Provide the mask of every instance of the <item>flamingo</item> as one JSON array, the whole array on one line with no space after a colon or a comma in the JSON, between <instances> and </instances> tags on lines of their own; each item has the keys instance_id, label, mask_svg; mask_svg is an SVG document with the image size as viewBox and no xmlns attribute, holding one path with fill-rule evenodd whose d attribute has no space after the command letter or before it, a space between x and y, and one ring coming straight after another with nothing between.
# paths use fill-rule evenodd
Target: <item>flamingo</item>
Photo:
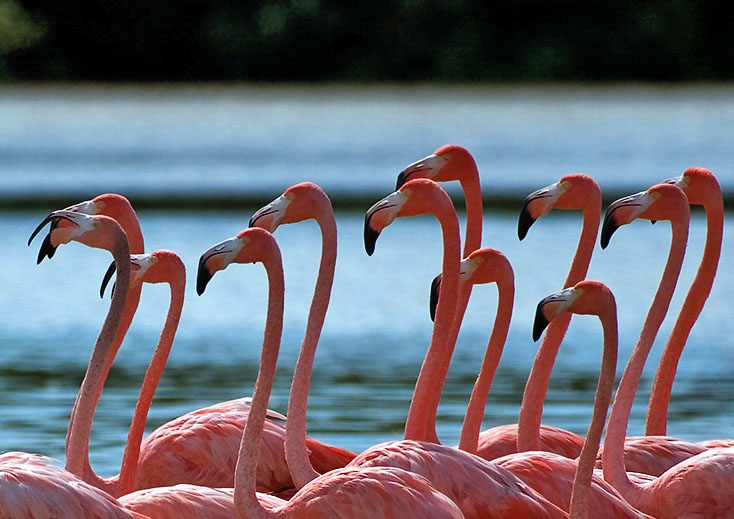
<instances>
[{"instance_id":1,"label":"flamingo","mask_svg":"<svg viewBox=\"0 0 734 519\"><path fill-rule=\"evenodd\" d=\"M632 508L612 486L605 482L600 474L594 473L594 464L613 391L617 354L617 330L616 305L613 295L606 286L597 281L581 281L570 287L544 298L537 306L533 337L536 342L547 325L567 313L576 313L597 315L602 323L604 334L604 349L591 422L580 456L575 460L557 453L542 451L529 451L510 454L493 460L498 465L506 468L552 502L567 511L571 517L589 517L589 510L593 510L595 518L640 518L649 517Z\"/></svg>"},{"instance_id":2,"label":"flamingo","mask_svg":"<svg viewBox=\"0 0 734 519\"><path fill-rule=\"evenodd\" d=\"M445 354L449 329L454 318L460 274L460 245L457 216L448 195L434 182L426 179L414 179L406 183L398 190L375 204L368 210L365 220L365 245L367 252L371 255L380 232L396 218L431 213L437 217L444 237L442 284L443 297L439 299L431 342L418 378L406 423L405 440L385 443L370 448L358 455L347 467L394 467L406 469L426 477L437 489L452 499L459 507L466 518L491 517L566 517L565 513L504 469L466 452L425 440L428 433L425 416L431 416L438 401L430 396L439 393L444 379L435 377L441 370L440 360Z\"/></svg>"},{"instance_id":3,"label":"flamingo","mask_svg":"<svg viewBox=\"0 0 734 519\"><path fill-rule=\"evenodd\" d=\"M701 312L711 290L716 272L721 249L723 229L723 202L720 185L713 173L707 169L695 167L686 170L683 174L668 181L680 187L686 195L691 205L703 205L707 219L707 236L702 258L694 280L687 295L680 313L663 352L653 383L646 420L646 435L665 435L667 431L667 411L678 361L691 330ZM707 447L734 446L734 440L709 440L700 443Z\"/></svg>"},{"instance_id":4,"label":"flamingo","mask_svg":"<svg viewBox=\"0 0 734 519\"><path fill-rule=\"evenodd\" d=\"M625 464L627 471L658 476L682 461L705 451L705 445L667 436L646 434L645 436L633 436L625 438ZM646 214L638 211L630 212L629 205L643 195L633 195L633 201L629 202L626 197L611 204L605 219L605 227L602 233L602 247L606 247L613 232L620 226L630 222L636 218L647 218ZM669 340L668 355L662 358L657 374L672 381L670 370L670 356L679 356L680 339L683 332L680 323L684 322L679 318ZM694 286L709 279L712 283L714 273L697 276ZM666 190L673 194L683 183L673 181L665 184L676 188ZM680 252L681 258L685 251L686 239L681 239ZM657 412L660 404L653 403L653 408L648 407L648 412ZM603 448L598 457L597 465L603 465ZM684 308L692 306L693 301L687 296ZM677 273L672 281L671 294L677 280ZM661 322L667 310L669 299L662 312ZM658 328L654 328L654 332L651 332L653 340ZM710 261L711 252L703 258ZM669 206L670 210L677 210L676 206ZM646 200L644 204L652 204L651 200ZM622 217L617 216L620 210L623 214ZM701 306L706 298L700 301ZM644 339L641 333L640 340ZM714 222L716 217L714 212Z\"/></svg>"},{"instance_id":5,"label":"flamingo","mask_svg":"<svg viewBox=\"0 0 734 519\"><path fill-rule=\"evenodd\" d=\"M305 435L308 392L315 354L328 306L335 270L337 251L337 239L336 224L330 200L324 191L314 183L304 182L292 186L272 202L254 213L249 223L250 227L261 227L272 233L282 224L295 223L314 218L322 232L322 255L307 326L293 377L289 400L286 427L286 457L287 465L296 488L301 488L319 475L308 456L300 456L308 451L308 440ZM335 466L340 460L342 467L354 458L355 454L341 448L324 445L320 453L330 455Z\"/></svg>"},{"instance_id":6,"label":"flamingo","mask_svg":"<svg viewBox=\"0 0 734 519\"><path fill-rule=\"evenodd\" d=\"M713 448L691 457L670 468L658 477L642 482L630 478L625 470L624 449L626 428L644 365L670 301L683 259L686 242L689 214L688 201L678 187L670 184L659 184L641 193L618 200L609 207L602 231L602 245L606 246L612 233L620 226L639 217L654 220L669 219L673 230L673 243L660 285L640 336L628 362L619 384L610 415L602 457L604 478L616 488L633 507L661 519L692 519L718 517L730 517L734 506L734 494L732 484L734 480L734 448Z\"/></svg>"},{"instance_id":7,"label":"flamingo","mask_svg":"<svg viewBox=\"0 0 734 519\"><path fill-rule=\"evenodd\" d=\"M432 154L407 166L398 176L396 183L396 189L400 188L404 183L412 179L425 178L438 182L459 181L465 197L466 213L466 225L463 255L464 259L481 247L483 210L480 177L474 158L469 151L459 145L445 145L440 147ZM455 323L450 330L449 346L445 351L440 363L441 368L437 376L445 378L448 372L450 361L459 331L460 322L466 310L471 293L471 285L461 284L457 301ZM440 393L430 396L437 400L429 406L436 411L426 416L428 439L434 442L439 442L435 429L436 415L440 398ZM436 307L432 305L431 319ZM434 281L434 288L437 288L439 281Z\"/></svg>"},{"instance_id":8,"label":"flamingo","mask_svg":"<svg viewBox=\"0 0 734 519\"><path fill-rule=\"evenodd\" d=\"M284 284L280 252L272 235L261 228L248 228L205 252L200 259L198 279L203 290L213 274L233 263L261 262L265 266L269 284L268 307L260 366L250 413L241 442L233 491L188 485L143 490L124 497L123 502L134 510L147 509L151 516L161 519L185 516L189 519L251 517L265 518L272 517L395 519L399 518L458 519L464 517L451 501L431 487L425 479L408 472L395 469L336 469L318 477L299 491L287 503L274 497L256 493L256 477L261 439L266 420L267 406L274 379L282 329ZM209 497L220 498L215 503Z\"/></svg>"},{"instance_id":9,"label":"flamingo","mask_svg":"<svg viewBox=\"0 0 734 519\"><path fill-rule=\"evenodd\" d=\"M131 254L142 254L144 250L144 241L137 216L128 199L121 195L113 193L107 193L68 207L63 210L92 216L101 215L110 217L117 221L127 236ZM134 284L129 287L122 318L107 358L96 396L95 405L101 395L107 376L131 323L139 303L141 288L141 284ZM89 482L113 495L120 495L116 480L105 480L96 475L91 467L87 467L84 477L85 481ZM142 435L146 419L134 413L128 436L130 442L139 442L141 438L133 436L138 434ZM54 255L57 247L51 244L51 232L45 238L39 251L37 263L39 263L47 256L50 260ZM60 224L60 220L53 218L51 213L35 228L28 241L28 245L48 222L52 231ZM71 413L71 422L73 422L76 409L76 402ZM131 455L126 452L123 456L124 460ZM124 489L123 494L133 489Z\"/></svg>"},{"instance_id":10,"label":"flamingo","mask_svg":"<svg viewBox=\"0 0 734 519\"><path fill-rule=\"evenodd\" d=\"M0 456L0 516L15 519L54 517L72 517L79 519L104 517L134 519L141 519L145 516L127 510L109 494L86 483L79 478L83 470L83 465L81 444L90 429L94 410L91 404L117 327L120 321L130 278L129 249L126 235L113 219L103 216L92 217L69 211L54 212L54 220L63 222L51 232L47 243L52 247L74 240L92 247L108 250L112 253L121 276L120 289L114 297L103 326L97 339L88 368L77 397L77 413L74 421L70 422L69 445L66 470L53 466L51 460L41 456L23 453L8 453Z\"/></svg>"}]
</instances>

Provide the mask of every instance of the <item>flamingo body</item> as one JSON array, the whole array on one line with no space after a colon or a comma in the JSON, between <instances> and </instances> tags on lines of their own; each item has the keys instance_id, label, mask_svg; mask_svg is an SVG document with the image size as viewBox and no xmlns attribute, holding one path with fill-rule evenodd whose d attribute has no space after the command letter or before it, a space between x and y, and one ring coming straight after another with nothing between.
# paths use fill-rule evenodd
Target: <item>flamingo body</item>
<instances>
[{"instance_id":1,"label":"flamingo body","mask_svg":"<svg viewBox=\"0 0 734 519\"><path fill-rule=\"evenodd\" d=\"M202 486L183 484L173 486L140 490L122 497L120 501L126 508L156 519L178 519L184 517L188 519L240 519L234 505L232 488L211 488ZM265 508L274 508L285 503L282 499L266 494L258 494L258 498Z\"/></svg>"},{"instance_id":2,"label":"flamingo body","mask_svg":"<svg viewBox=\"0 0 734 519\"><path fill-rule=\"evenodd\" d=\"M651 492L648 508L650 513L661 519L703 519L732 517L734 509L734 447L708 450L681 462L658 478L646 485Z\"/></svg>"},{"instance_id":3,"label":"flamingo body","mask_svg":"<svg viewBox=\"0 0 734 519\"><path fill-rule=\"evenodd\" d=\"M468 453L446 446L429 442L404 440L377 445L359 454L348 466L369 467L397 467L424 476L439 491L456 503L466 518L498 518L565 517L564 512L555 506L505 469Z\"/></svg>"},{"instance_id":4,"label":"flamingo body","mask_svg":"<svg viewBox=\"0 0 734 519\"><path fill-rule=\"evenodd\" d=\"M537 451L528 451L518 454L513 454L495 459L494 463L508 470L550 501L564 510L569 510L574 479L578 465L577 461L551 452ZM595 473L591 480L589 498L589 509L594 511L594 517L598 518L621 519L644 518L649 517L630 506L615 489L603 479L601 473Z\"/></svg>"},{"instance_id":5,"label":"flamingo body","mask_svg":"<svg viewBox=\"0 0 734 519\"><path fill-rule=\"evenodd\" d=\"M690 442L673 437L663 436L635 436L625 438L624 451L624 459L626 471L659 476L672 467L689 458L708 450L703 444ZM597 467L601 468L601 461L603 453L603 445L597 457Z\"/></svg>"},{"instance_id":6,"label":"flamingo body","mask_svg":"<svg viewBox=\"0 0 734 519\"><path fill-rule=\"evenodd\" d=\"M235 466L242 433L250 412L250 398L242 398L217 404L188 413L158 428L145 439L142 446L136 481L136 489L170 486L184 483L209 487L233 487ZM263 434L263 440L258 467L256 488L260 491L278 491L294 486L285 459L285 427L266 419ZM306 444L311 453L311 460L317 471L324 472L343 466L355 456L348 451L327 445L309 438ZM269 412L269 418L283 418L278 413Z\"/></svg>"},{"instance_id":7,"label":"flamingo body","mask_svg":"<svg viewBox=\"0 0 734 519\"><path fill-rule=\"evenodd\" d=\"M5 519L98 519L102 517L110 519L144 519L144 516L125 510L121 504L108 494L90 485L63 469L55 466L53 460L39 455L16 452L12 452L0 456L0 517Z\"/></svg>"},{"instance_id":8,"label":"flamingo body","mask_svg":"<svg viewBox=\"0 0 734 519\"><path fill-rule=\"evenodd\" d=\"M486 460L493 460L497 458L518 452L517 446L518 424L508 424L485 430L480 433L478 446L477 455ZM576 459L580 454L585 439L579 435L554 426L540 425L540 450L558 454L567 458Z\"/></svg>"}]
</instances>

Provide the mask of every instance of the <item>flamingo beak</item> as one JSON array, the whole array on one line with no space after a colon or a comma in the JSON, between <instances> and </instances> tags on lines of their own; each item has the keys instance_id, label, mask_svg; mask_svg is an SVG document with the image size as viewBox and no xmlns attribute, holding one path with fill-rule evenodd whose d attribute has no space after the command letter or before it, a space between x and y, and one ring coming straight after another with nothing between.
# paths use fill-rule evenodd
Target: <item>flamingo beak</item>
<instances>
[{"instance_id":1,"label":"flamingo beak","mask_svg":"<svg viewBox=\"0 0 734 519\"><path fill-rule=\"evenodd\" d=\"M521 241L525 238L529 229L538 218L547 214L552 210L559 197L568 187L566 183L560 181L551 185L533 192L525 198L518 222L518 237Z\"/></svg>"},{"instance_id":2,"label":"flamingo beak","mask_svg":"<svg viewBox=\"0 0 734 519\"><path fill-rule=\"evenodd\" d=\"M653 200L647 192L645 191L622 198L612 203L607 210L602 227L600 245L604 250L608 245L612 234L620 227L631 222L646 210L651 204Z\"/></svg>"},{"instance_id":3,"label":"flamingo beak","mask_svg":"<svg viewBox=\"0 0 734 519\"><path fill-rule=\"evenodd\" d=\"M241 238L235 237L224 241L214 246L208 250L200 257L197 274L197 280L196 289L198 295L202 295L207 285L217 271L223 270L231 263L242 248L243 244Z\"/></svg>"},{"instance_id":4,"label":"flamingo beak","mask_svg":"<svg viewBox=\"0 0 734 519\"><path fill-rule=\"evenodd\" d=\"M554 293L541 300L537 305L533 329L533 341L537 341L540 337L545 329L553 319L564 313L579 296L581 294L581 290L573 288L569 288Z\"/></svg>"},{"instance_id":5,"label":"flamingo beak","mask_svg":"<svg viewBox=\"0 0 734 519\"><path fill-rule=\"evenodd\" d=\"M108 268L103 278L100 289L100 298L104 298L104 294L107 285L115 272L116 268L115 262L113 261ZM112 290L112 295L114 295L114 284Z\"/></svg>"},{"instance_id":6,"label":"flamingo beak","mask_svg":"<svg viewBox=\"0 0 734 519\"><path fill-rule=\"evenodd\" d=\"M446 160L434 154L432 154L424 158L409 165L398 175L396 183L396 191L402 187L405 183L414 178L433 178L446 163Z\"/></svg>"},{"instance_id":7,"label":"flamingo beak","mask_svg":"<svg viewBox=\"0 0 734 519\"><path fill-rule=\"evenodd\" d=\"M283 194L254 213L249 222L249 227L259 227L266 230L271 233L275 231L284 215L287 208L292 200L292 195Z\"/></svg>"},{"instance_id":8,"label":"flamingo beak","mask_svg":"<svg viewBox=\"0 0 734 519\"><path fill-rule=\"evenodd\" d=\"M435 321L435 317L436 309L438 304L442 274L438 274L433 280L431 284L430 292L429 305L429 310L431 321Z\"/></svg>"},{"instance_id":9,"label":"flamingo beak","mask_svg":"<svg viewBox=\"0 0 734 519\"><path fill-rule=\"evenodd\" d=\"M366 213L364 227L364 241L366 253L370 256L374 253L376 241L382 229L391 224L398 215L407 198L401 191L395 191L372 206Z\"/></svg>"},{"instance_id":10,"label":"flamingo beak","mask_svg":"<svg viewBox=\"0 0 734 519\"><path fill-rule=\"evenodd\" d=\"M55 213L49 213L43 220L33 231L28 240L29 247L35 237L47 223L50 223L49 235L45 238L43 242L37 258L37 264L40 264L46 256L51 259L55 254L56 248L51 242L50 235L59 225L59 219L54 216ZM88 215L93 215L98 213L97 202L91 201L86 201L67 207L62 211L75 212Z\"/></svg>"}]
</instances>

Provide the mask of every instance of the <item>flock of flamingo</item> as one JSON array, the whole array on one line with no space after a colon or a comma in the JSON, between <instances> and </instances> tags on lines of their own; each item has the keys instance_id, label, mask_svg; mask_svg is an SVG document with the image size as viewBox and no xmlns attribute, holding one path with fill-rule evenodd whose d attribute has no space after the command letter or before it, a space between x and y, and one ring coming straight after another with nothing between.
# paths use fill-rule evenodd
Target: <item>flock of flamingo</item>
<instances>
[{"instance_id":1,"label":"flock of flamingo","mask_svg":"<svg viewBox=\"0 0 734 519\"><path fill-rule=\"evenodd\" d=\"M49 223L37 260L53 257L57 247L72 240L111 252L114 262L104 279L102 290L116 270L112 301L69 418L64 469L43 455L15 452L0 454L0 519L171 518L404 518L436 519L539 518L734 518L734 440L719 439L696 443L666 436L667 409L678 360L712 286L721 250L723 207L720 185L711 171L693 167L679 176L611 204L600 231L603 248L617 228L638 218L670 221L672 241L664 273L636 344L613 398L618 339L615 297L602 282L585 279L599 231L602 200L599 187L591 177L575 173L526 197L517 232L522 240L535 220L554 209L581 210L584 223L577 250L563 288L538 303L533 334L536 341L545 333L528 378L517 423L481 431L486 401L508 332L513 307L514 281L512 266L499 250L481 247L482 199L478 169L468 150L449 144L407 167L398 177L397 190L371 207L365 215L365 250L372 255L380 232L398 218L432 213L440 223L443 239L442 271L432 289L433 334L414 389L403 439L376 445L358 454L306 437L307 398L315 353L329 304L337 253L337 229L330 201L322 189L310 182L295 185L253 215L247 228L203 253L198 266L196 291L202 296L213 275L234 263L263 263L270 284L259 373L252 397L220 403L188 413L160 427L143 440L147 414L173 342L184 300L185 268L177 254L162 249L145 255L140 223L126 197L108 193L48 215L34 231L28 243ZM94 412L110 369L139 303L142 283L169 283L172 297L164 327L145 376L128 435L119 476L103 479L90 468L89 443ZM284 312L284 278L279 248L273 236L278 226L310 219L317 221L322 233L321 261L305 334L294 374L286 417L267 408L278 357ZM553 364L573 313L597 315L602 325L601 343L602 359L591 421L586 437L541 423L541 415ZM497 283L498 303L494 324L467 409L458 447L441 445L435 432L437 409L455 343L474 284ZM642 370L673 295L686 249L690 204L703 205L707 220L707 237L702 260L658 366L648 408L645 436L626 437L627 424ZM451 200L437 182L460 181L465 196L467 216L463 253L458 218Z\"/></svg>"}]
</instances>

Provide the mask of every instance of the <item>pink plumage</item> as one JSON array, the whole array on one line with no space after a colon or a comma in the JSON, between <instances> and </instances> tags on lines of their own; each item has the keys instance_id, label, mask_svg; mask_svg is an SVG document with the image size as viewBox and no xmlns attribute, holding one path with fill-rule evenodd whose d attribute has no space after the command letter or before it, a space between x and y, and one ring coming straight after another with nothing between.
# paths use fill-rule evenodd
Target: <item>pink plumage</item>
<instances>
[{"instance_id":1,"label":"pink plumage","mask_svg":"<svg viewBox=\"0 0 734 519\"><path fill-rule=\"evenodd\" d=\"M64 470L54 465L54 461L43 456L18 452L12 452L0 456L0 516L4 519L55 519L59 518L88 519L145 519L145 516L127 510L116 500L106 493L86 483Z\"/></svg>"},{"instance_id":2,"label":"pink plumage","mask_svg":"<svg viewBox=\"0 0 734 519\"><path fill-rule=\"evenodd\" d=\"M243 398L220 403L188 413L158 428L145 439L142 446L136 481L136 489L141 489L173 485L184 483L212 487L234 487L234 471L243 430L250 412L250 398ZM262 492L282 490L294 486L285 459L285 427L271 420L265 420L257 477L257 489ZM306 443L311 453L311 460L317 471L324 472L343 466L355 456L348 451L324 444L309 438ZM282 416L270 411L269 417L275 419Z\"/></svg>"},{"instance_id":3,"label":"pink plumage","mask_svg":"<svg viewBox=\"0 0 734 519\"><path fill-rule=\"evenodd\" d=\"M482 518L565 517L565 513L536 492L505 469L472 455L448 446L426 442L404 440L377 445L358 455L347 467L395 467L424 476L440 492L452 499L459 507L466 518Z\"/></svg>"},{"instance_id":4,"label":"pink plumage","mask_svg":"<svg viewBox=\"0 0 734 519\"><path fill-rule=\"evenodd\" d=\"M485 430L480 433L478 446L477 455L486 460L493 460L500 457L517 452L517 438L518 424L508 424ZM540 440L541 450L558 454L574 459L580 455L584 440L582 436L553 426L541 425L540 430Z\"/></svg>"}]
</instances>

